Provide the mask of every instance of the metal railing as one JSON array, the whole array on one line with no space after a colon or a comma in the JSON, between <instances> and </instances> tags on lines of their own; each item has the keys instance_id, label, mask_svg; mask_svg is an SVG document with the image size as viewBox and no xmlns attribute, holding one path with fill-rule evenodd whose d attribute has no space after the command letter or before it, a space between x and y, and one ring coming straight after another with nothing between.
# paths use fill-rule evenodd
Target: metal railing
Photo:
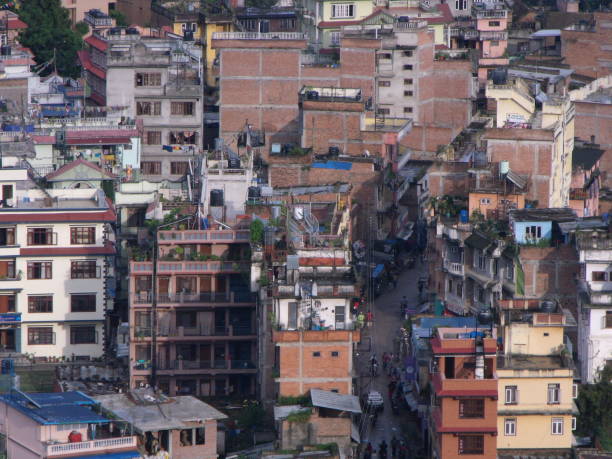
<instances>
[{"instance_id":1,"label":"metal railing","mask_svg":"<svg viewBox=\"0 0 612 459\"><path fill-rule=\"evenodd\" d=\"M269 33L247 32L216 32L212 34L212 40L306 40L306 34L298 32L273 32Z\"/></svg>"},{"instance_id":2,"label":"metal railing","mask_svg":"<svg viewBox=\"0 0 612 459\"><path fill-rule=\"evenodd\" d=\"M213 370L211 369L252 370L257 368L254 362L250 360L201 360L197 361L193 360L177 359L173 361L159 364L158 369L163 371L174 370Z\"/></svg>"},{"instance_id":3,"label":"metal railing","mask_svg":"<svg viewBox=\"0 0 612 459\"><path fill-rule=\"evenodd\" d=\"M204 292L200 293L166 293L158 294L157 299L158 303L247 303L251 303L256 301L256 295L250 292ZM149 291L145 293L135 293L132 298L133 304L150 304L152 299L152 295Z\"/></svg>"},{"instance_id":4,"label":"metal railing","mask_svg":"<svg viewBox=\"0 0 612 459\"><path fill-rule=\"evenodd\" d=\"M47 457L62 456L69 454L100 451L111 449L120 449L132 447L136 447L136 436L130 436L128 437L121 437L104 439L70 443L54 444L47 445Z\"/></svg>"},{"instance_id":5,"label":"metal railing","mask_svg":"<svg viewBox=\"0 0 612 459\"><path fill-rule=\"evenodd\" d=\"M214 241L218 242L227 241L232 241L249 242L250 238L250 230L176 230L178 231L171 230L167 231L158 231L159 242L172 241L187 241L191 242L204 241Z\"/></svg>"},{"instance_id":6,"label":"metal railing","mask_svg":"<svg viewBox=\"0 0 612 459\"><path fill-rule=\"evenodd\" d=\"M452 262L448 260L444 260L444 261L443 265L446 270L452 273L461 276L465 275L464 274L464 267L463 263L459 262Z\"/></svg>"},{"instance_id":7,"label":"metal railing","mask_svg":"<svg viewBox=\"0 0 612 459\"><path fill-rule=\"evenodd\" d=\"M215 261L160 261L158 264L158 269L160 273L169 273L192 272L198 273L211 272L236 272L243 271L251 267L249 262ZM148 272L152 272L152 262L131 262L131 271L141 273Z\"/></svg>"}]
</instances>

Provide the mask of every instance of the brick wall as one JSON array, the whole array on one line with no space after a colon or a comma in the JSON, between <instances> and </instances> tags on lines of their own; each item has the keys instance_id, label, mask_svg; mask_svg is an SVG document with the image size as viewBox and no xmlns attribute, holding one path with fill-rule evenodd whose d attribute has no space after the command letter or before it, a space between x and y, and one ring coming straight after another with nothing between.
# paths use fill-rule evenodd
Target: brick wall
<instances>
[{"instance_id":1,"label":"brick wall","mask_svg":"<svg viewBox=\"0 0 612 459\"><path fill-rule=\"evenodd\" d=\"M612 42L612 13L594 13L596 23L595 32L583 31L561 30L561 51L565 61L572 69L576 73L596 78L602 77L611 73L610 68L603 65L604 62L610 62L612 59L612 50L610 50L608 45Z\"/></svg>"},{"instance_id":2,"label":"brick wall","mask_svg":"<svg viewBox=\"0 0 612 459\"><path fill-rule=\"evenodd\" d=\"M602 175L602 186L607 187L612 187L612 129L609 128L612 124L612 104L592 103L581 101L575 101L575 136L585 141L589 142L593 141L598 144L605 152L601 159L600 168Z\"/></svg>"}]
</instances>

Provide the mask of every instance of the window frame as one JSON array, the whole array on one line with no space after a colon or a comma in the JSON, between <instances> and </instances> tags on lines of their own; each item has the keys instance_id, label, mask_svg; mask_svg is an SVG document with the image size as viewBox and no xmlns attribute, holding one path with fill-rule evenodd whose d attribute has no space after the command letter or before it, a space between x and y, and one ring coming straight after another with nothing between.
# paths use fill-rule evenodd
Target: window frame
<instances>
[{"instance_id":1,"label":"window frame","mask_svg":"<svg viewBox=\"0 0 612 459\"><path fill-rule=\"evenodd\" d=\"M162 171L162 161L141 161L140 165L141 173L147 175L161 175ZM149 170L153 170L150 173Z\"/></svg>"},{"instance_id":2,"label":"window frame","mask_svg":"<svg viewBox=\"0 0 612 459\"><path fill-rule=\"evenodd\" d=\"M161 145L162 143L162 131L156 130L147 130L149 131L145 131L144 139L145 141L145 145Z\"/></svg>"},{"instance_id":3,"label":"window frame","mask_svg":"<svg viewBox=\"0 0 612 459\"><path fill-rule=\"evenodd\" d=\"M504 436L516 436L517 434L517 419L515 418L505 418L504 421ZM512 426L511 430L507 427Z\"/></svg>"},{"instance_id":4,"label":"window frame","mask_svg":"<svg viewBox=\"0 0 612 459\"><path fill-rule=\"evenodd\" d=\"M74 313L91 312L96 312L97 308L97 293L74 293L70 295L70 312ZM75 300L79 297L83 297L80 300L87 304L93 304L93 309L92 307L84 308L81 306L75 309ZM84 297L88 297L86 301Z\"/></svg>"},{"instance_id":5,"label":"window frame","mask_svg":"<svg viewBox=\"0 0 612 459\"><path fill-rule=\"evenodd\" d=\"M378 87L390 87L391 85L391 81L389 80L379 80L378 83Z\"/></svg>"},{"instance_id":6,"label":"window frame","mask_svg":"<svg viewBox=\"0 0 612 459\"><path fill-rule=\"evenodd\" d=\"M33 327L27 326L28 345L55 345L55 333L52 326ZM47 336L47 332L49 332L48 335L50 338L49 342L40 342L42 336ZM34 335L36 333L38 339L33 340ZM41 335L41 330L45 330L45 334Z\"/></svg>"},{"instance_id":7,"label":"window frame","mask_svg":"<svg viewBox=\"0 0 612 459\"><path fill-rule=\"evenodd\" d=\"M552 404L556 404L554 405L560 404L561 398L561 385L557 383L547 384L547 404L551 405Z\"/></svg>"},{"instance_id":8,"label":"window frame","mask_svg":"<svg viewBox=\"0 0 612 459\"><path fill-rule=\"evenodd\" d=\"M481 419L485 417L485 403L484 399L479 398L477 399L460 399L458 405L458 417L461 419Z\"/></svg>"},{"instance_id":9,"label":"window frame","mask_svg":"<svg viewBox=\"0 0 612 459\"><path fill-rule=\"evenodd\" d=\"M97 260L71 260L70 271L71 279L99 279L101 276L101 267L97 264Z\"/></svg>"},{"instance_id":10,"label":"window frame","mask_svg":"<svg viewBox=\"0 0 612 459\"><path fill-rule=\"evenodd\" d=\"M509 385L511 386L505 386L504 389L504 404L507 405L517 405L518 403L518 386L514 385ZM511 394L512 396L510 397L507 395Z\"/></svg>"},{"instance_id":11,"label":"window frame","mask_svg":"<svg viewBox=\"0 0 612 459\"><path fill-rule=\"evenodd\" d=\"M335 3L331 5L331 19L350 19L355 17L355 3ZM343 11L346 10L346 12Z\"/></svg>"},{"instance_id":12,"label":"window frame","mask_svg":"<svg viewBox=\"0 0 612 459\"><path fill-rule=\"evenodd\" d=\"M135 84L134 82L135 87L162 87L161 79L161 73L157 72L136 72L135 75Z\"/></svg>"},{"instance_id":13,"label":"window frame","mask_svg":"<svg viewBox=\"0 0 612 459\"><path fill-rule=\"evenodd\" d=\"M552 418L551 419L551 435L563 435L564 429L564 419L560 417L554 417ZM561 427L559 432L555 432L555 426Z\"/></svg>"},{"instance_id":14,"label":"window frame","mask_svg":"<svg viewBox=\"0 0 612 459\"><path fill-rule=\"evenodd\" d=\"M189 170L189 163L186 161L171 161L170 166L170 174L173 175L185 175ZM181 165L181 168L185 170L179 171L178 165Z\"/></svg>"},{"instance_id":15,"label":"window frame","mask_svg":"<svg viewBox=\"0 0 612 459\"><path fill-rule=\"evenodd\" d=\"M191 101L171 101L171 116L195 116L195 102ZM186 111L186 107L190 107L190 109Z\"/></svg>"},{"instance_id":16,"label":"window frame","mask_svg":"<svg viewBox=\"0 0 612 459\"><path fill-rule=\"evenodd\" d=\"M458 455L484 455L484 435L473 435L475 434L468 435L464 435L460 434L458 437ZM478 445L468 445L471 447L467 447L462 443L469 439L472 441L477 441Z\"/></svg>"},{"instance_id":17,"label":"window frame","mask_svg":"<svg viewBox=\"0 0 612 459\"><path fill-rule=\"evenodd\" d=\"M96 230L95 226L80 226L76 227L70 227L70 241L71 245L91 245L96 243Z\"/></svg>"},{"instance_id":18,"label":"window frame","mask_svg":"<svg viewBox=\"0 0 612 459\"><path fill-rule=\"evenodd\" d=\"M53 313L53 295L44 294L40 295L28 295L27 299L28 303L28 314L37 314L41 313L45 314L49 313Z\"/></svg>"},{"instance_id":19,"label":"window frame","mask_svg":"<svg viewBox=\"0 0 612 459\"><path fill-rule=\"evenodd\" d=\"M57 245L57 233L53 231L53 227L27 227L27 246L42 246ZM41 238L43 232L39 230L44 230L44 238L46 242L40 242ZM38 242L34 241L38 239Z\"/></svg>"},{"instance_id":20,"label":"window frame","mask_svg":"<svg viewBox=\"0 0 612 459\"><path fill-rule=\"evenodd\" d=\"M41 280L52 279L53 273L53 265L52 261L28 261L26 267L27 265L27 280ZM40 277L34 277L35 265L42 265L38 268L40 271Z\"/></svg>"},{"instance_id":21,"label":"window frame","mask_svg":"<svg viewBox=\"0 0 612 459\"><path fill-rule=\"evenodd\" d=\"M98 340L98 333L95 325L71 325L69 333L70 333L70 345L91 344L97 344ZM91 335L92 338L89 340L83 340L83 338L77 341L76 336L77 338L77 332L80 328L81 332L85 329L89 330L89 332L94 331Z\"/></svg>"}]
</instances>

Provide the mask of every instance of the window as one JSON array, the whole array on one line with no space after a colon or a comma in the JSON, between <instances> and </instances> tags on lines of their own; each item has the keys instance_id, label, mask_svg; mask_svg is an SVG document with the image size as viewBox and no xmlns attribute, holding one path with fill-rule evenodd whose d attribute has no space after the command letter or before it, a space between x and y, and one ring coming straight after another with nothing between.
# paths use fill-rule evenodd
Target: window
<instances>
[{"instance_id":1,"label":"window","mask_svg":"<svg viewBox=\"0 0 612 459\"><path fill-rule=\"evenodd\" d=\"M177 144L181 145L186 144L195 145L197 141L197 132L193 131L171 131L168 135L168 144Z\"/></svg>"},{"instance_id":2,"label":"window","mask_svg":"<svg viewBox=\"0 0 612 459\"><path fill-rule=\"evenodd\" d=\"M97 341L97 335L95 325L88 325L84 326L78 325L80 326L70 326L70 344L95 344Z\"/></svg>"},{"instance_id":3,"label":"window","mask_svg":"<svg viewBox=\"0 0 612 459\"><path fill-rule=\"evenodd\" d=\"M413 79L404 79L404 85L412 85L413 83Z\"/></svg>"},{"instance_id":4,"label":"window","mask_svg":"<svg viewBox=\"0 0 612 459\"><path fill-rule=\"evenodd\" d=\"M459 435L459 454L465 455L474 454L472 455L484 454L484 435Z\"/></svg>"},{"instance_id":5,"label":"window","mask_svg":"<svg viewBox=\"0 0 612 459\"><path fill-rule=\"evenodd\" d=\"M338 329L344 329L345 327L346 316L345 311L345 306L336 306L334 311L335 317L335 328Z\"/></svg>"},{"instance_id":6,"label":"window","mask_svg":"<svg viewBox=\"0 0 612 459\"><path fill-rule=\"evenodd\" d=\"M506 405L511 404L517 404L518 402L518 391L517 386L505 386L505 403Z\"/></svg>"},{"instance_id":7,"label":"window","mask_svg":"<svg viewBox=\"0 0 612 459\"><path fill-rule=\"evenodd\" d=\"M53 297L49 295L42 296L28 296L28 313L49 313L53 312Z\"/></svg>"},{"instance_id":8,"label":"window","mask_svg":"<svg viewBox=\"0 0 612 459\"><path fill-rule=\"evenodd\" d=\"M289 302L288 307L288 329L293 330L297 329L298 323L298 303L296 302Z\"/></svg>"},{"instance_id":9,"label":"window","mask_svg":"<svg viewBox=\"0 0 612 459\"><path fill-rule=\"evenodd\" d=\"M409 97L413 96L413 91L409 90L405 91L404 92L404 96L409 96Z\"/></svg>"},{"instance_id":10,"label":"window","mask_svg":"<svg viewBox=\"0 0 612 459\"><path fill-rule=\"evenodd\" d=\"M341 37L341 32L335 31L330 33L330 45L333 46L338 46L340 45Z\"/></svg>"},{"instance_id":11,"label":"window","mask_svg":"<svg viewBox=\"0 0 612 459\"><path fill-rule=\"evenodd\" d=\"M480 270L485 270L486 268L486 257L483 252L482 250L478 250L475 252L474 263L474 267L479 269Z\"/></svg>"},{"instance_id":12,"label":"window","mask_svg":"<svg viewBox=\"0 0 612 459\"><path fill-rule=\"evenodd\" d=\"M71 294L71 312L96 312L96 294Z\"/></svg>"},{"instance_id":13,"label":"window","mask_svg":"<svg viewBox=\"0 0 612 459\"><path fill-rule=\"evenodd\" d=\"M45 345L54 344L55 339L54 338L53 327L28 327L28 345Z\"/></svg>"},{"instance_id":14,"label":"window","mask_svg":"<svg viewBox=\"0 0 612 459\"><path fill-rule=\"evenodd\" d=\"M506 279L511 280L511 281L514 280L514 267L513 263L508 261L506 265L505 276L506 274Z\"/></svg>"},{"instance_id":15,"label":"window","mask_svg":"<svg viewBox=\"0 0 612 459\"><path fill-rule=\"evenodd\" d=\"M83 279L100 278L100 270L97 265L95 260L82 260L78 261L71 261L71 279Z\"/></svg>"},{"instance_id":16,"label":"window","mask_svg":"<svg viewBox=\"0 0 612 459\"><path fill-rule=\"evenodd\" d=\"M490 43L491 46L495 46L495 47L499 46L499 41L495 40L492 40Z\"/></svg>"},{"instance_id":17,"label":"window","mask_svg":"<svg viewBox=\"0 0 612 459\"><path fill-rule=\"evenodd\" d=\"M466 399L459 401L459 418L484 418L484 399Z\"/></svg>"},{"instance_id":18,"label":"window","mask_svg":"<svg viewBox=\"0 0 612 459\"><path fill-rule=\"evenodd\" d=\"M506 418L504 421L504 435L507 436L516 436L516 419L514 418Z\"/></svg>"},{"instance_id":19,"label":"window","mask_svg":"<svg viewBox=\"0 0 612 459\"><path fill-rule=\"evenodd\" d=\"M548 404L559 404L560 402L560 384L548 384Z\"/></svg>"},{"instance_id":20,"label":"window","mask_svg":"<svg viewBox=\"0 0 612 459\"><path fill-rule=\"evenodd\" d=\"M391 86L391 82L389 81L384 81L382 80L378 82L378 86L381 87L389 87Z\"/></svg>"},{"instance_id":21,"label":"window","mask_svg":"<svg viewBox=\"0 0 612 459\"><path fill-rule=\"evenodd\" d=\"M73 227L70 229L71 239L71 244L95 244L95 227Z\"/></svg>"},{"instance_id":22,"label":"window","mask_svg":"<svg viewBox=\"0 0 612 459\"><path fill-rule=\"evenodd\" d=\"M554 435L563 435L563 418L552 418L551 423L551 433Z\"/></svg>"},{"instance_id":23,"label":"window","mask_svg":"<svg viewBox=\"0 0 612 459\"><path fill-rule=\"evenodd\" d=\"M572 387L572 398L575 399L578 397L578 384L573 384Z\"/></svg>"},{"instance_id":24,"label":"window","mask_svg":"<svg viewBox=\"0 0 612 459\"><path fill-rule=\"evenodd\" d=\"M145 143L148 145L161 145L162 141L161 140L161 131L146 131L145 134L144 139L145 137Z\"/></svg>"},{"instance_id":25,"label":"window","mask_svg":"<svg viewBox=\"0 0 612 459\"><path fill-rule=\"evenodd\" d=\"M280 30L287 30L291 31L295 29L296 27L296 20L292 18L284 18L286 19L281 19L280 22L279 26Z\"/></svg>"},{"instance_id":26,"label":"window","mask_svg":"<svg viewBox=\"0 0 612 459\"><path fill-rule=\"evenodd\" d=\"M381 115L389 115L390 113L390 109L388 108L378 108L377 111L378 114Z\"/></svg>"},{"instance_id":27,"label":"window","mask_svg":"<svg viewBox=\"0 0 612 459\"><path fill-rule=\"evenodd\" d=\"M27 275L28 279L52 279L52 262L41 262L35 261L27 263Z\"/></svg>"},{"instance_id":28,"label":"window","mask_svg":"<svg viewBox=\"0 0 612 459\"><path fill-rule=\"evenodd\" d=\"M313 357L320 357L321 355L322 354L318 351L314 351L316 352L313 352Z\"/></svg>"},{"instance_id":29,"label":"window","mask_svg":"<svg viewBox=\"0 0 612 459\"><path fill-rule=\"evenodd\" d=\"M161 86L161 73L136 73L135 78L135 87L156 86Z\"/></svg>"},{"instance_id":30,"label":"window","mask_svg":"<svg viewBox=\"0 0 612 459\"><path fill-rule=\"evenodd\" d=\"M188 169L188 163L185 161L179 161L177 162L171 162L171 174L178 175L183 175L187 173Z\"/></svg>"},{"instance_id":31,"label":"window","mask_svg":"<svg viewBox=\"0 0 612 459\"><path fill-rule=\"evenodd\" d=\"M199 427L195 429L195 444L197 445L201 445L205 444L205 427Z\"/></svg>"},{"instance_id":32,"label":"window","mask_svg":"<svg viewBox=\"0 0 612 459\"><path fill-rule=\"evenodd\" d=\"M413 65L409 64L405 64L404 66L403 64L403 69L406 70L413 70Z\"/></svg>"},{"instance_id":33,"label":"window","mask_svg":"<svg viewBox=\"0 0 612 459\"><path fill-rule=\"evenodd\" d=\"M136 105L136 115L157 116L161 116L161 102L138 101Z\"/></svg>"},{"instance_id":34,"label":"window","mask_svg":"<svg viewBox=\"0 0 612 459\"><path fill-rule=\"evenodd\" d=\"M53 245L57 244L57 234L52 231L52 228L28 228L27 237L28 241L28 245Z\"/></svg>"},{"instance_id":35,"label":"window","mask_svg":"<svg viewBox=\"0 0 612 459\"><path fill-rule=\"evenodd\" d=\"M347 3L343 4L332 4L332 18L352 18L354 15L354 11L355 9L354 4Z\"/></svg>"},{"instance_id":36,"label":"window","mask_svg":"<svg viewBox=\"0 0 612 459\"><path fill-rule=\"evenodd\" d=\"M403 110L404 113L411 113L413 112L413 108L411 107L404 107Z\"/></svg>"},{"instance_id":37,"label":"window","mask_svg":"<svg viewBox=\"0 0 612 459\"><path fill-rule=\"evenodd\" d=\"M602 328L612 328L612 311L606 311L606 314L604 318L604 327Z\"/></svg>"},{"instance_id":38,"label":"window","mask_svg":"<svg viewBox=\"0 0 612 459\"><path fill-rule=\"evenodd\" d=\"M339 352L337 351L332 351L331 354L332 357L339 357Z\"/></svg>"},{"instance_id":39,"label":"window","mask_svg":"<svg viewBox=\"0 0 612 459\"><path fill-rule=\"evenodd\" d=\"M406 57L411 57L413 56L413 52L411 51L403 51L403 56Z\"/></svg>"},{"instance_id":40,"label":"window","mask_svg":"<svg viewBox=\"0 0 612 459\"><path fill-rule=\"evenodd\" d=\"M194 102L171 102L171 114L173 115L194 116Z\"/></svg>"},{"instance_id":41,"label":"window","mask_svg":"<svg viewBox=\"0 0 612 459\"><path fill-rule=\"evenodd\" d=\"M8 246L15 245L15 230L14 226L9 228L0 228L0 246Z\"/></svg>"},{"instance_id":42,"label":"window","mask_svg":"<svg viewBox=\"0 0 612 459\"><path fill-rule=\"evenodd\" d=\"M483 205L487 205L491 203L491 200L488 198L481 198L480 200L480 204Z\"/></svg>"},{"instance_id":43,"label":"window","mask_svg":"<svg viewBox=\"0 0 612 459\"><path fill-rule=\"evenodd\" d=\"M160 175L161 173L161 162L159 161L142 161L141 164L141 171L143 174Z\"/></svg>"},{"instance_id":44,"label":"window","mask_svg":"<svg viewBox=\"0 0 612 459\"><path fill-rule=\"evenodd\" d=\"M500 26L500 21L489 21L489 26L494 27Z\"/></svg>"},{"instance_id":45,"label":"window","mask_svg":"<svg viewBox=\"0 0 612 459\"><path fill-rule=\"evenodd\" d=\"M391 60L392 58L392 54L390 53L381 53L377 55L379 60Z\"/></svg>"},{"instance_id":46,"label":"window","mask_svg":"<svg viewBox=\"0 0 612 459\"><path fill-rule=\"evenodd\" d=\"M607 272L605 271L593 271L592 274L592 281L597 282L603 282L607 281Z\"/></svg>"},{"instance_id":47,"label":"window","mask_svg":"<svg viewBox=\"0 0 612 459\"><path fill-rule=\"evenodd\" d=\"M571 420L571 427L572 431L575 431L577 427L577 419L576 417L572 417Z\"/></svg>"},{"instance_id":48,"label":"window","mask_svg":"<svg viewBox=\"0 0 612 459\"><path fill-rule=\"evenodd\" d=\"M0 312L4 313L9 312L16 312L16 294L9 294L7 295L0 295Z\"/></svg>"},{"instance_id":49,"label":"window","mask_svg":"<svg viewBox=\"0 0 612 459\"><path fill-rule=\"evenodd\" d=\"M467 0L456 0L455 3L455 9L458 10L463 10L467 9Z\"/></svg>"}]
</instances>

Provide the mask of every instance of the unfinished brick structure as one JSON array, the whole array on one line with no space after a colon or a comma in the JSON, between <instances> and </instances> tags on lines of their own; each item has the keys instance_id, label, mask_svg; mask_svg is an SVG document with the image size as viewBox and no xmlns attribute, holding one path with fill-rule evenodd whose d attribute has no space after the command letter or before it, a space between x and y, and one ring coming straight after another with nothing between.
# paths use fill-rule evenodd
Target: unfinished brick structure
<instances>
[{"instance_id":1,"label":"unfinished brick structure","mask_svg":"<svg viewBox=\"0 0 612 459\"><path fill-rule=\"evenodd\" d=\"M561 31L561 51L565 61L576 73L594 78L598 78L612 73L612 50L609 45L612 41L612 13L597 12L593 14L594 22L585 24L576 24Z\"/></svg>"}]
</instances>

